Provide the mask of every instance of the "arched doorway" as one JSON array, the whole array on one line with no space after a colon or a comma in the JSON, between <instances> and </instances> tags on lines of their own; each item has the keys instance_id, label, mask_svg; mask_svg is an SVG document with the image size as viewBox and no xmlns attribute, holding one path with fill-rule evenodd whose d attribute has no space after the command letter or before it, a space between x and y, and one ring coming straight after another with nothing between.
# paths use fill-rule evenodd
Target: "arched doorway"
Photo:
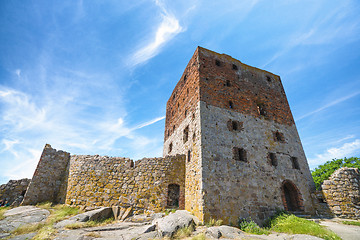
<instances>
[{"instance_id":1,"label":"arched doorway","mask_svg":"<svg viewBox=\"0 0 360 240\"><path fill-rule=\"evenodd\" d=\"M168 187L167 205L168 208L178 208L179 206L180 188L181 187L177 184L169 184Z\"/></svg>"},{"instance_id":2,"label":"arched doorway","mask_svg":"<svg viewBox=\"0 0 360 240\"><path fill-rule=\"evenodd\" d=\"M289 180L285 180L282 184L281 191L282 189L282 198L285 210L288 211L303 211L304 209L303 204L303 200L300 192L294 183L293 183Z\"/></svg>"}]
</instances>

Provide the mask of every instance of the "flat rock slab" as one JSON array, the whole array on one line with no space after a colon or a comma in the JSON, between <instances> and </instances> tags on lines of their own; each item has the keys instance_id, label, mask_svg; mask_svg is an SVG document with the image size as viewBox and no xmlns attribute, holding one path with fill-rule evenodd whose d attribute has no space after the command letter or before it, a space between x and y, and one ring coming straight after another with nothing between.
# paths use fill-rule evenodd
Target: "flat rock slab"
<instances>
[{"instance_id":1,"label":"flat rock slab","mask_svg":"<svg viewBox=\"0 0 360 240\"><path fill-rule=\"evenodd\" d=\"M152 239L157 237L157 232L154 231L146 233L146 231L150 225L142 223L122 222L117 223L104 226L88 228L72 230L62 230L57 236L54 240L79 240L92 239L91 234L99 237L95 237L103 240L111 240L120 239L124 240L145 239Z\"/></svg>"},{"instance_id":2,"label":"flat rock slab","mask_svg":"<svg viewBox=\"0 0 360 240\"><path fill-rule=\"evenodd\" d=\"M48 210L39 208L32 206L21 206L7 211L4 213L5 219L1 220L0 223L0 232L4 233L5 232L10 232L18 227L22 225L33 223L37 223L46 220L50 213Z\"/></svg>"},{"instance_id":3,"label":"flat rock slab","mask_svg":"<svg viewBox=\"0 0 360 240\"><path fill-rule=\"evenodd\" d=\"M79 222L94 221L99 221L104 219L109 218L113 216L112 208L108 207L104 207L99 209L98 209L79 214L70 218L59 222L54 225L55 228L64 228L65 226Z\"/></svg>"},{"instance_id":4,"label":"flat rock slab","mask_svg":"<svg viewBox=\"0 0 360 240\"><path fill-rule=\"evenodd\" d=\"M25 234L19 235L9 239L7 240L28 240L33 238L36 234L37 233L27 233L29 234Z\"/></svg>"},{"instance_id":5,"label":"flat rock slab","mask_svg":"<svg viewBox=\"0 0 360 240\"><path fill-rule=\"evenodd\" d=\"M237 228L229 226L223 225L222 226L218 226L210 227L206 230L205 234L210 237L212 238L216 238L217 239L221 237L231 239L238 239L244 236L245 234L244 232Z\"/></svg>"}]
</instances>

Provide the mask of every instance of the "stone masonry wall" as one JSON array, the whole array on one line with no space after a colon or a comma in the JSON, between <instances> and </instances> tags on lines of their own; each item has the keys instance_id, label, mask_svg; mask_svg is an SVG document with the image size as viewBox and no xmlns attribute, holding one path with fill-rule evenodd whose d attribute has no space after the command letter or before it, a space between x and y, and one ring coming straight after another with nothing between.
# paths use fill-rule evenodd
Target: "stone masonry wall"
<instances>
[{"instance_id":1,"label":"stone masonry wall","mask_svg":"<svg viewBox=\"0 0 360 240\"><path fill-rule=\"evenodd\" d=\"M204 218L222 219L227 224L235 224L238 218L250 218L260 224L279 209L286 209L286 201L283 190L284 184L289 181L296 187L294 193L299 199L299 206L298 211L304 211L308 213L314 213L310 189L314 189L314 185L305 156L295 126L281 125L267 120L212 106L201 101L202 141L202 153L203 161L202 166L203 170L202 177L204 196ZM246 160L236 159L234 155L234 148L240 148L244 150ZM242 123L236 132L228 127L229 119ZM285 141L276 141L272 135L279 130L283 135ZM298 168L295 168L291 160L292 157L296 157L298 162ZM269 157L271 152L276 160L272 161Z\"/></svg>"},{"instance_id":2,"label":"stone masonry wall","mask_svg":"<svg viewBox=\"0 0 360 240\"><path fill-rule=\"evenodd\" d=\"M335 171L328 180L325 180L322 186L323 191L325 199L331 210L337 217L345 218L360 219L360 173L359 169L355 168L348 168L344 167L346 168L341 168Z\"/></svg>"},{"instance_id":3,"label":"stone masonry wall","mask_svg":"<svg viewBox=\"0 0 360 240\"><path fill-rule=\"evenodd\" d=\"M185 166L185 156L180 155L161 158L142 159L135 162L129 159L116 157L81 155L73 155L70 160L69 177L67 189L66 204L73 205L90 207L105 206L116 206L127 207L132 206L135 214L142 213L148 211L162 211L167 207L168 187L171 184L176 184L180 186L179 208L184 210Z\"/></svg>"},{"instance_id":4,"label":"stone masonry wall","mask_svg":"<svg viewBox=\"0 0 360 240\"><path fill-rule=\"evenodd\" d=\"M15 180L11 180L6 184L4 184L0 185L0 200L7 201L11 205L14 201L18 199L22 199L30 182L30 179L24 178L25 179Z\"/></svg>"},{"instance_id":5,"label":"stone masonry wall","mask_svg":"<svg viewBox=\"0 0 360 240\"><path fill-rule=\"evenodd\" d=\"M57 201L61 186L64 183L62 182L67 180L66 176L66 169L70 158L70 154L66 152L59 150L53 149L48 143L45 146L38 164L27 190L23 200L22 205L35 204L41 202L49 201L57 203Z\"/></svg>"}]
</instances>

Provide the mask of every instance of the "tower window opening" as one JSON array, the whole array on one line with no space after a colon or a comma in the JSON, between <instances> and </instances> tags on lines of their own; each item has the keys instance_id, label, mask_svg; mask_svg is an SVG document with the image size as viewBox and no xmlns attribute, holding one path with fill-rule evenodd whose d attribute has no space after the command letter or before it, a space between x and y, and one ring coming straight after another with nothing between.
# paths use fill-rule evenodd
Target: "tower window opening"
<instances>
[{"instance_id":1,"label":"tower window opening","mask_svg":"<svg viewBox=\"0 0 360 240\"><path fill-rule=\"evenodd\" d=\"M194 132L193 135L193 141L197 140L196 139L196 132Z\"/></svg>"},{"instance_id":2,"label":"tower window opening","mask_svg":"<svg viewBox=\"0 0 360 240\"><path fill-rule=\"evenodd\" d=\"M184 76L184 81L186 81L187 77L186 73Z\"/></svg>"},{"instance_id":3,"label":"tower window opening","mask_svg":"<svg viewBox=\"0 0 360 240\"><path fill-rule=\"evenodd\" d=\"M285 142L285 139L284 134L278 131L277 130L274 134L274 137L275 141L280 142Z\"/></svg>"},{"instance_id":4,"label":"tower window opening","mask_svg":"<svg viewBox=\"0 0 360 240\"><path fill-rule=\"evenodd\" d=\"M216 59L215 62L216 66L221 66L221 62L220 61Z\"/></svg>"},{"instance_id":5,"label":"tower window opening","mask_svg":"<svg viewBox=\"0 0 360 240\"><path fill-rule=\"evenodd\" d=\"M230 101L228 103L229 108L233 109L233 103L234 102Z\"/></svg>"},{"instance_id":6,"label":"tower window opening","mask_svg":"<svg viewBox=\"0 0 360 240\"><path fill-rule=\"evenodd\" d=\"M232 65L232 69L234 70L238 70L238 69L237 65L233 64Z\"/></svg>"},{"instance_id":7,"label":"tower window opening","mask_svg":"<svg viewBox=\"0 0 360 240\"><path fill-rule=\"evenodd\" d=\"M269 152L268 157L270 161L270 164L275 167L278 165L277 160L276 154L274 153Z\"/></svg>"},{"instance_id":8,"label":"tower window opening","mask_svg":"<svg viewBox=\"0 0 360 240\"><path fill-rule=\"evenodd\" d=\"M237 121L232 121L232 129L235 131L239 130L238 129L238 125Z\"/></svg>"},{"instance_id":9,"label":"tower window opening","mask_svg":"<svg viewBox=\"0 0 360 240\"><path fill-rule=\"evenodd\" d=\"M173 125L173 133L175 130L175 125Z\"/></svg>"},{"instance_id":10,"label":"tower window opening","mask_svg":"<svg viewBox=\"0 0 360 240\"><path fill-rule=\"evenodd\" d=\"M228 87L232 86L231 85L229 80L226 80L226 86Z\"/></svg>"},{"instance_id":11,"label":"tower window opening","mask_svg":"<svg viewBox=\"0 0 360 240\"><path fill-rule=\"evenodd\" d=\"M300 168L297 157L291 157L291 160L293 169L297 169L300 170Z\"/></svg>"},{"instance_id":12,"label":"tower window opening","mask_svg":"<svg viewBox=\"0 0 360 240\"><path fill-rule=\"evenodd\" d=\"M257 109L260 116L266 116L267 114L265 109L264 104L260 103L257 104Z\"/></svg>"},{"instance_id":13,"label":"tower window opening","mask_svg":"<svg viewBox=\"0 0 360 240\"><path fill-rule=\"evenodd\" d=\"M266 80L269 82L271 82L271 77L270 76L266 76Z\"/></svg>"},{"instance_id":14,"label":"tower window opening","mask_svg":"<svg viewBox=\"0 0 360 240\"><path fill-rule=\"evenodd\" d=\"M189 130L189 126L185 127L185 128L183 132L183 143L186 143L188 140Z\"/></svg>"},{"instance_id":15,"label":"tower window opening","mask_svg":"<svg viewBox=\"0 0 360 240\"><path fill-rule=\"evenodd\" d=\"M173 143L172 142L169 144L168 153L171 153L173 147Z\"/></svg>"},{"instance_id":16,"label":"tower window opening","mask_svg":"<svg viewBox=\"0 0 360 240\"><path fill-rule=\"evenodd\" d=\"M187 159L189 163L191 160L191 152L189 149L187 153Z\"/></svg>"},{"instance_id":17,"label":"tower window opening","mask_svg":"<svg viewBox=\"0 0 360 240\"><path fill-rule=\"evenodd\" d=\"M233 156L234 160L238 161L247 162L247 154L245 149L241 148L234 147L233 150Z\"/></svg>"},{"instance_id":18,"label":"tower window opening","mask_svg":"<svg viewBox=\"0 0 360 240\"><path fill-rule=\"evenodd\" d=\"M187 115L187 108L184 113L186 118Z\"/></svg>"},{"instance_id":19,"label":"tower window opening","mask_svg":"<svg viewBox=\"0 0 360 240\"><path fill-rule=\"evenodd\" d=\"M189 88L187 88L187 96L189 93Z\"/></svg>"}]
</instances>

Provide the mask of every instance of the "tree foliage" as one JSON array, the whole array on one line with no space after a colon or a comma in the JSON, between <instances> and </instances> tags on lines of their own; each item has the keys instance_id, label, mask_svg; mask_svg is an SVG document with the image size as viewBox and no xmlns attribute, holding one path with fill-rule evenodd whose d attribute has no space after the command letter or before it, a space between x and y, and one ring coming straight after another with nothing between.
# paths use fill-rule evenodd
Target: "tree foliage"
<instances>
[{"instance_id":1,"label":"tree foliage","mask_svg":"<svg viewBox=\"0 0 360 240\"><path fill-rule=\"evenodd\" d=\"M356 157L349 157L351 158L338 159L334 159L330 161L328 161L324 164L319 166L312 171L312 175L316 186L316 189L320 189L322 184L324 180L326 180L330 177L333 172L342 167L347 167L356 168L360 169L360 158Z\"/></svg>"}]
</instances>

